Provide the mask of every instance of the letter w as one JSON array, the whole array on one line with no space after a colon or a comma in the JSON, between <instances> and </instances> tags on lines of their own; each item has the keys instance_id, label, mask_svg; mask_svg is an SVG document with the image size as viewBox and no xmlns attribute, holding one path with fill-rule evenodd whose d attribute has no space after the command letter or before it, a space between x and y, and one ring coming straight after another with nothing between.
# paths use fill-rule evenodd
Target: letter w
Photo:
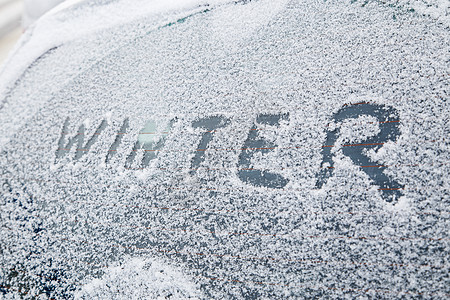
<instances>
[{"instance_id":1,"label":"letter w","mask_svg":"<svg viewBox=\"0 0 450 300\"><path fill-rule=\"evenodd\" d=\"M89 139L84 145L85 135L85 126L83 125L80 126L76 135L69 138L65 145L66 137L69 133L68 131L69 125L69 117L65 121L61 135L58 144L58 148L56 151L56 159L63 158L67 154L68 154L73 146L76 145L75 151L75 155L74 160L78 160L80 158L89 151L92 145L97 141L98 137L102 131L107 127L107 121L103 120L93 135Z\"/></svg>"}]
</instances>

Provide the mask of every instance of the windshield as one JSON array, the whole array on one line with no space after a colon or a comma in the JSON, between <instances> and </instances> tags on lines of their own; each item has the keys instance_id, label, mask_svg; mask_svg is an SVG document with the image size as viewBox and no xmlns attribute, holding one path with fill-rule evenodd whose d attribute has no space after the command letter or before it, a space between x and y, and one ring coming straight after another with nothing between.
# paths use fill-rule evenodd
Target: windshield
<instances>
[{"instance_id":1,"label":"windshield","mask_svg":"<svg viewBox=\"0 0 450 300\"><path fill-rule=\"evenodd\" d=\"M374 1L268 1L264 0L205 6L149 31L145 19L64 44L43 55L24 75L8 95L0 114L4 124L0 160L2 220L0 293L37 296L92 298L187 297L207 298L426 297L448 297L449 211L449 144L448 67L449 33L445 24L403 7L394 7ZM38 78L47 75L59 60L66 67L74 62L63 62L71 56L81 65L55 81L56 89L43 89Z\"/></svg>"}]
</instances>

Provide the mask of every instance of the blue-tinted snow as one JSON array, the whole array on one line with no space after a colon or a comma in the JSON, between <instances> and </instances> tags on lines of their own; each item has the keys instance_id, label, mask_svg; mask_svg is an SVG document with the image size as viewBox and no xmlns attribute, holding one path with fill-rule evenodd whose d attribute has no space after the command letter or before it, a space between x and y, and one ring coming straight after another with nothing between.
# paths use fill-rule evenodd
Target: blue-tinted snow
<instances>
[{"instance_id":1,"label":"blue-tinted snow","mask_svg":"<svg viewBox=\"0 0 450 300\"><path fill-rule=\"evenodd\" d=\"M184 296L215 298L359 297L366 298L444 298L449 296L449 135L448 76L449 30L441 19L375 1L366 4L355 1L260 1L205 6L206 1L172 13L139 18L132 22L67 40L38 59L16 84L0 98L4 106L0 109L1 249L0 291L7 297L13 295L58 297L112 295L116 284L117 297L129 295ZM369 175L372 167L404 190L385 191ZM158 285L144 279L158 276L157 268L166 270ZM319 180L320 170L332 165L327 180ZM134 150L138 141L147 142L150 151ZM380 135L381 143L356 147ZM357 165L361 156L375 164L370 166ZM329 162L324 160L325 146L332 146ZM141 163L148 153L154 154L145 167ZM139 138L146 133L153 138Z\"/></svg>"}]
</instances>

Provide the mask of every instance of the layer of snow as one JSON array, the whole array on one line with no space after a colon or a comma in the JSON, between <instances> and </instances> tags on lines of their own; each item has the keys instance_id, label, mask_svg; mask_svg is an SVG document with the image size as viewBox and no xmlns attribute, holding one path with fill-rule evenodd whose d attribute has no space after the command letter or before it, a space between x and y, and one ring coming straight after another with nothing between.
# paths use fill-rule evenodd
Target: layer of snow
<instances>
[{"instance_id":1,"label":"layer of snow","mask_svg":"<svg viewBox=\"0 0 450 300\"><path fill-rule=\"evenodd\" d=\"M167 291L205 299L254 298L397 298L405 297L448 298L450 165L448 78L449 29L435 19L374 0L363 6L349 1L306 1L263 0L193 5L183 10L175 9L133 19L128 23L113 23L118 26L91 31L74 39L65 35L52 39L65 42L36 60L11 89L5 89L0 116L0 266L0 294L48 298L92 297L99 294L112 298L151 291L165 296ZM84 21L107 8L105 0L97 8L81 4L76 10L62 11ZM325 166L334 166L325 184L317 185ZM361 165L360 158L370 158L370 165ZM164 268L164 276L156 278L160 269ZM330 148L331 160L323 159ZM405 189L392 190L395 184ZM384 182L372 174L388 179Z\"/></svg>"},{"instance_id":2,"label":"layer of snow","mask_svg":"<svg viewBox=\"0 0 450 300\"><path fill-rule=\"evenodd\" d=\"M448 27L450 27L450 1L446 0L390 0L385 2L403 6L413 9L419 13L430 17L441 22Z\"/></svg>"},{"instance_id":3,"label":"layer of snow","mask_svg":"<svg viewBox=\"0 0 450 300\"><path fill-rule=\"evenodd\" d=\"M6 87L12 83L31 63L48 50L68 42L101 30L129 23L140 18L151 18L151 16L166 15L167 17L161 24L167 23L177 19L174 15L178 17L185 15L187 11L203 6L213 6L229 2L232 0L173 0L169 1L163 0L128 0L108 1L104 4L100 1L96 2L83 0L84 1L68 1L71 6L63 5L64 10L56 9L55 14L51 12L29 27L16 46L15 50L0 71L0 95L4 94ZM0 101L0 109L2 105Z\"/></svg>"},{"instance_id":4,"label":"layer of snow","mask_svg":"<svg viewBox=\"0 0 450 300\"><path fill-rule=\"evenodd\" d=\"M154 259L147 259L133 258L125 260L122 264L105 269L101 278L92 280L81 287L81 289L75 292L75 299L103 299L107 300L112 299L201 299L201 294L198 290L198 286L188 280L186 275L170 266Z\"/></svg>"}]
</instances>

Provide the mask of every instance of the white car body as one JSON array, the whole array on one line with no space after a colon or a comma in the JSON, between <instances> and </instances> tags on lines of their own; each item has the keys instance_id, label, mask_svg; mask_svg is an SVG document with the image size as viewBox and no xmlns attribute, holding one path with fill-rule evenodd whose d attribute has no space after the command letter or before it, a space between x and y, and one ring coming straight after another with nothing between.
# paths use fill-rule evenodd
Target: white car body
<instances>
[{"instance_id":1,"label":"white car body","mask_svg":"<svg viewBox=\"0 0 450 300\"><path fill-rule=\"evenodd\" d=\"M47 12L65 0L24 0L23 24L23 27L26 28L36 21Z\"/></svg>"}]
</instances>

